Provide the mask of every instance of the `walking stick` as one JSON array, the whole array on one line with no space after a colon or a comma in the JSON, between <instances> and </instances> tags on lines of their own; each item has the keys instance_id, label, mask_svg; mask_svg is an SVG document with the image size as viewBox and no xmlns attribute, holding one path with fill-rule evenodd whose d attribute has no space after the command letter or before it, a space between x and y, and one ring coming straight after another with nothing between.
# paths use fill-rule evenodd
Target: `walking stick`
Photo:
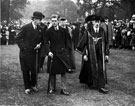
<instances>
[{"instance_id":1,"label":"walking stick","mask_svg":"<svg viewBox=\"0 0 135 106\"><path fill-rule=\"evenodd\" d=\"M102 38L102 51L103 55L102 53L103 57L103 69L105 81L106 85L108 83L107 78L107 74L106 69L107 71L106 67L105 54L105 49L104 51L105 47L104 49L104 43Z\"/></svg>"},{"instance_id":2,"label":"walking stick","mask_svg":"<svg viewBox=\"0 0 135 106\"><path fill-rule=\"evenodd\" d=\"M47 92L47 96L49 94L50 86L51 75L51 71L53 59L54 58L50 57L51 60L50 61L49 72L48 85Z\"/></svg>"},{"instance_id":3,"label":"walking stick","mask_svg":"<svg viewBox=\"0 0 135 106\"><path fill-rule=\"evenodd\" d=\"M37 82L38 78L38 70L39 72L38 64L38 60L39 62L38 57L38 49L36 49L36 87L38 84L38 80Z\"/></svg>"}]
</instances>

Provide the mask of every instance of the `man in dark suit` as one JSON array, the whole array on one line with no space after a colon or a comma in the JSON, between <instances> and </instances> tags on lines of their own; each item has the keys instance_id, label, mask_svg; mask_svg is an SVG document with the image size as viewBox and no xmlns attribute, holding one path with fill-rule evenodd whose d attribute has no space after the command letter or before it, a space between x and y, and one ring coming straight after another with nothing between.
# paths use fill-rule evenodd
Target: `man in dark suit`
<instances>
[{"instance_id":1,"label":"man in dark suit","mask_svg":"<svg viewBox=\"0 0 135 106\"><path fill-rule=\"evenodd\" d=\"M105 17L106 30L105 31L108 38L108 41L109 45L108 43L109 48L111 48L113 44L113 28L111 22L109 22L109 18L107 17Z\"/></svg>"},{"instance_id":2,"label":"man in dark suit","mask_svg":"<svg viewBox=\"0 0 135 106\"><path fill-rule=\"evenodd\" d=\"M25 89L25 94L29 94L32 91L36 91L36 92L38 91L37 84L37 72L36 67L37 69L36 60L37 62L36 57L36 51L39 50L42 44L43 40L43 35L41 27L39 27L39 25L41 22L41 21L44 17L44 15L40 12L35 12L33 13L32 22L22 27L20 32L16 37L16 41L20 49L20 56L19 54L20 59L21 71L22 69L24 83Z\"/></svg>"},{"instance_id":3,"label":"man in dark suit","mask_svg":"<svg viewBox=\"0 0 135 106\"><path fill-rule=\"evenodd\" d=\"M71 29L67 20L65 17L61 17L60 20L59 25L67 31L68 37L69 39L68 40L71 44L71 49L70 47L68 51L70 60L72 67L72 68L67 70L68 73L73 73L74 71L72 70L76 69L75 62L75 54L74 49L75 51L74 46L73 40L72 37L73 39L72 29Z\"/></svg>"},{"instance_id":4,"label":"man in dark suit","mask_svg":"<svg viewBox=\"0 0 135 106\"><path fill-rule=\"evenodd\" d=\"M71 69L71 64L68 52L68 49L71 49L71 43L67 40L69 40L69 35L68 35L66 30L63 28L59 26L58 15L53 15L51 19L52 23L52 26L46 31L45 38L45 42L44 40L45 45L45 49L47 52L49 57L48 58L48 65L47 70L50 76L50 82L49 87L50 85L49 93L51 94L55 92L56 76L58 74L62 75L61 76L61 91L60 93L64 95L69 95L69 92L67 92L66 83L66 71L67 69ZM51 57L52 59L54 61L51 61Z\"/></svg>"}]
</instances>

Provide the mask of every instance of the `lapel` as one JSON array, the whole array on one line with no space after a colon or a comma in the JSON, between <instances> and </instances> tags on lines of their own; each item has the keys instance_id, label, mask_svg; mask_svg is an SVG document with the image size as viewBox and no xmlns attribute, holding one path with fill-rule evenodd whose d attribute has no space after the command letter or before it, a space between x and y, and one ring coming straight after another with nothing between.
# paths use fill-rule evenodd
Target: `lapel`
<instances>
[{"instance_id":1,"label":"lapel","mask_svg":"<svg viewBox=\"0 0 135 106\"><path fill-rule=\"evenodd\" d=\"M41 29L37 27L37 29L34 29L33 24L32 26L32 21L29 25L29 29L30 33L33 37L35 39L36 38L40 38L41 36L41 32L40 34L41 30Z\"/></svg>"}]
</instances>

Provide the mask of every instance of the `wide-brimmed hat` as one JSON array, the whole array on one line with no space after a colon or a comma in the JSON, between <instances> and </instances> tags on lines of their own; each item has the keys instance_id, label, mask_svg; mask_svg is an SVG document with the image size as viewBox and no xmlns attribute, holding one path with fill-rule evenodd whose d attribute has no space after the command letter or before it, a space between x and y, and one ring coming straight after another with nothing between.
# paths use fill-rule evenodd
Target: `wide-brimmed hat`
<instances>
[{"instance_id":1,"label":"wide-brimmed hat","mask_svg":"<svg viewBox=\"0 0 135 106\"><path fill-rule=\"evenodd\" d=\"M85 19L85 23L92 21L94 15L88 15Z\"/></svg>"},{"instance_id":2,"label":"wide-brimmed hat","mask_svg":"<svg viewBox=\"0 0 135 106\"><path fill-rule=\"evenodd\" d=\"M94 21L101 21L102 19L100 15L93 15L92 20L92 21L96 20Z\"/></svg>"},{"instance_id":3,"label":"wide-brimmed hat","mask_svg":"<svg viewBox=\"0 0 135 106\"><path fill-rule=\"evenodd\" d=\"M35 13L34 11L32 18L41 19L45 18L45 16L40 12L36 11Z\"/></svg>"}]
</instances>

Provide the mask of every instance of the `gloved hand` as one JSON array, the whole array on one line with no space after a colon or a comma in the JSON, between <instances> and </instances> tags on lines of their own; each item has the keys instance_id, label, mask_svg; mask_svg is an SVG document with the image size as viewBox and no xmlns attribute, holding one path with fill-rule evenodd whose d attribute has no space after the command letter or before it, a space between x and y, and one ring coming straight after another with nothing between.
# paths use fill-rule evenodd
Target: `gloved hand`
<instances>
[{"instance_id":1,"label":"gloved hand","mask_svg":"<svg viewBox=\"0 0 135 106\"><path fill-rule=\"evenodd\" d=\"M109 56L107 54L105 57L105 61L108 62L109 58Z\"/></svg>"},{"instance_id":2,"label":"gloved hand","mask_svg":"<svg viewBox=\"0 0 135 106\"><path fill-rule=\"evenodd\" d=\"M83 57L84 61L88 61L88 59L87 55L84 55Z\"/></svg>"},{"instance_id":3,"label":"gloved hand","mask_svg":"<svg viewBox=\"0 0 135 106\"><path fill-rule=\"evenodd\" d=\"M49 56L52 58L53 58L53 53L51 52L49 52L48 55Z\"/></svg>"}]
</instances>

